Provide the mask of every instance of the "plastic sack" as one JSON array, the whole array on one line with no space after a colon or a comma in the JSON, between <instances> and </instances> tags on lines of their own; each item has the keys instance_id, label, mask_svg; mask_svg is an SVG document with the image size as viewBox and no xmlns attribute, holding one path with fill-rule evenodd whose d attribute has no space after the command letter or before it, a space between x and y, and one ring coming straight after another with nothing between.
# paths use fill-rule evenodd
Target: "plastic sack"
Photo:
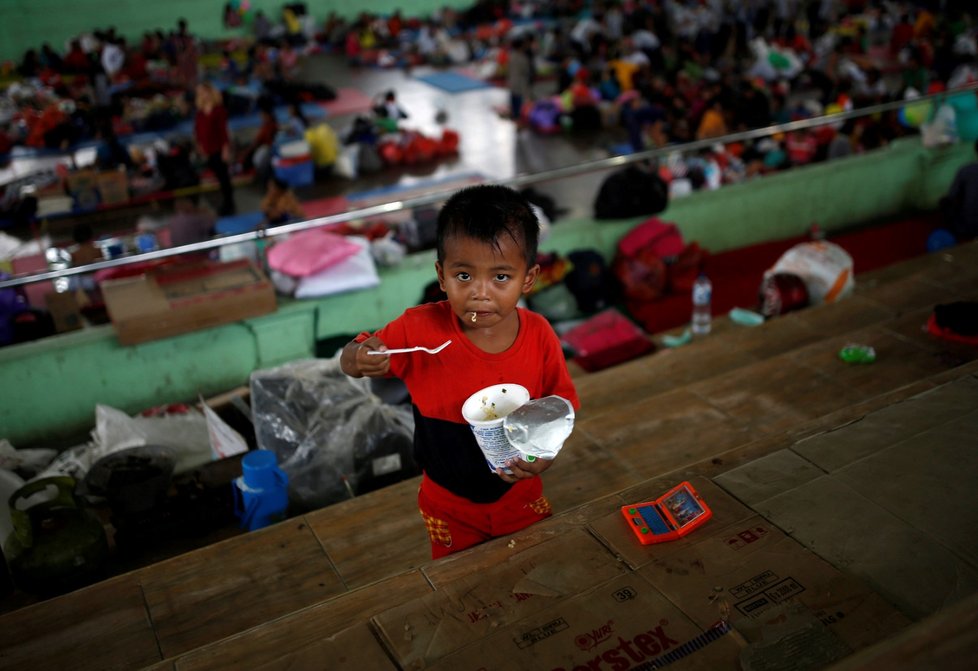
<instances>
[{"instance_id":1,"label":"plastic sack","mask_svg":"<svg viewBox=\"0 0 978 671\"><path fill-rule=\"evenodd\" d=\"M185 413L145 417L141 416L131 417L123 411L101 404L96 404L96 426L92 433L93 442L75 446L59 454L35 479L59 475L67 475L81 481L94 464L107 455L129 448L146 445L151 445L169 448L176 462L174 473L187 472L211 461L213 457L207 421L202 413L195 410Z\"/></svg>"},{"instance_id":2,"label":"plastic sack","mask_svg":"<svg viewBox=\"0 0 978 671\"><path fill-rule=\"evenodd\" d=\"M273 369L254 371L250 380L252 407L258 447L275 452L280 468L288 475L290 503L297 510L312 510L390 484L419 473L412 456L414 423L411 407L386 404L370 391L369 379L351 379L341 371L338 359L295 361Z\"/></svg>"},{"instance_id":3,"label":"plastic sack","mask_svg":"<svg viewBox=\"0 0 978 671\"><path fill-rule=\"evenodd\" d=\"M57 450L46 448L36 448L16 449L7 439L0 439L0 469L5 469L11 471L18 471L29 476L41 470L51 462L57 455ZM6 499L0 498L0 508L6 503Z\"/></svg>"},{"instance_id":4,"label":"plastic sack","mask_svg":"<svg viewBox=\"0 0 978 671\"><path fill-rule=\"evenodd\" d=\"M332 127L324 122L308 129L305 134L305 139L309 146L309 150L313 161L317 167L325 167L335 163L339 154L340 146L339 139Z\"/></svg>"},{"instance_id":5,"label":"plastic sack","mask_svg":"<svg viewBox=\"0 0 978 671\"><path fill-rule=\"evenodd\" d=\"M360 146L354 143L343 148L339 153L335 162L333 170L336 175L349 179L356 179L358 175L358 165L357 160Z\"/></svg>"},{"instance_id":6,"label":"plastic sack","mask_svg":"<svg viewBox=\"0 0 978 671\"><path fill-rule=\"evenodd\" d=\"M779 273L785 273L799 276L805 284L810 304L815 305L834 302L852 293L854 286L854 271L852 257L841 247L828 241L802 242L784 253L772 268L765 272L765 277Z\"/></svg>"},{"instance_id":7,"label":"plastic sack","mask_svg":"<svg viewBox=\"0 0 978 671\"><path fill-rule=\"evenodd\" d=\"M317 273L341 262L360 251L361 246L349 241L346 237L320 229L309 229L295 234L270 248L267 255L269 267L273 270L295 277L306 277Z\"/></svg>"}]
</instances>

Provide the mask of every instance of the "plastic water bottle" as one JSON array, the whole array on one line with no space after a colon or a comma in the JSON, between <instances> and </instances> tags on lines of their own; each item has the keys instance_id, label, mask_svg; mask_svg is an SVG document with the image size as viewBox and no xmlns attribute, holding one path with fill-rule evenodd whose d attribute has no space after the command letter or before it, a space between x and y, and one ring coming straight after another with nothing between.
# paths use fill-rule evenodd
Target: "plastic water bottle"
<instances>
[{"instance_id":1,"label":"plastic water bottle","mask_svg":"<svg viewBox=\"0 0 978 671\"><path fill-rule=\"evenodd\" d=\"M700 336L709 334L711 326L711 307L712 285L708 277L704 274L700 274L694 283L692 291L693 310L691 327L693 335Z\"/></svg>"}]
</instances>

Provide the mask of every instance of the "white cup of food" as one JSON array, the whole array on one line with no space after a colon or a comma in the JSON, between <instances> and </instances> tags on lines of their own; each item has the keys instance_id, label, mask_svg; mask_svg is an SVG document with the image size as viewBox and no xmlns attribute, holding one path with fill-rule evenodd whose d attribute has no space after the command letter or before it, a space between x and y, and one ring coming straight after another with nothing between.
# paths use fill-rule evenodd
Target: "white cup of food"
<instances>
[{"instance_id":1,"label":"white cup of food","mask_svg":"<svg viewBox=\"0 0 978 671\"><path fill-rule=\"evenodd\" d=\"M529 400L529 391L521 385L508 383L490 386L474 393L462 405L462 415L469 424L492 472L501 467L507 473L506 462L512 459L521 457L521 453L509 441L503 426L504 418Z\"/></svg>"}]
</instances>

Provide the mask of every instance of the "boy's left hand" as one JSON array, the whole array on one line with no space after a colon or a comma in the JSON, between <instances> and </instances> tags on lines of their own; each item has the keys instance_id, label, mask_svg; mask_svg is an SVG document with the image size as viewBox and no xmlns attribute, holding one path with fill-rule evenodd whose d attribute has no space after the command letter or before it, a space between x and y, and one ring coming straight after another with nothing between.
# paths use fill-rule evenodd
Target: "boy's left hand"
<instances>
[{"instance_id":1,"label":"boy's left hand","mask_svg":"<svg viewBox=\"0 0 978 671\"><path fill-rule=\"evenodd\" d=\"M513 474L508 474L501 468L496 469L497 475L506 482L511 483L517 482L518 480L531 478L541 473L549 468L554 461L538 458L531 462L529 462L521 458L516 458L506 462L506 466Z\"/></svg>"}]
</instances>

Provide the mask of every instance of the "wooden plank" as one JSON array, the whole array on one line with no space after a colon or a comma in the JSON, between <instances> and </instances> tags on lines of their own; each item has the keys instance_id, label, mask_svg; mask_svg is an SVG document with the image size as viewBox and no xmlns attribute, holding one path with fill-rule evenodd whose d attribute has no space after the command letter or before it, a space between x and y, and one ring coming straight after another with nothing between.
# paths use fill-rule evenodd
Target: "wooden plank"
<instances>
[{"instance_id":1,"label":"wooden plank","mask_svg":"<svg viewBox=\"0 0 978 671\"><path fill-rule=\"evenodd\" d=\"M338 633L355 623L365 625L370 618L395 604L412 602L431 592L432 588L420 571L414 570L338 596L326 601L297 611L187 653L177 659L177 671L237 671L274 663L282 658L284 651L302 650ZM325 665L333 668L332 663Z\"/></svg>"},{"instance_id":2,"label":"wooden plank","mask_svg":"<svg viewBox=\"0 0 978 671\"><path fill-rule=\"evenodd\" d=\"M162 658L138 582L131 573L0 616L0 669L77 669L81 671L110 668L129 669L154 664Z\"/></svg>"},{"instance_id":3,"label":"wooden plank","mask_svg":"<svg viewBox=\"0 0 978 671\"><path fill-rule=\"evenodd\" d=\"M616 408L622 398L636 398L650 396L669 391L679 383L675 376L664 373L661 369L664 364L671 364L675 367L687 365L691 358L679 350L660 350L654 354L613 367L592 373L575 381L581 404L579 418L593 418Z\"/></svg>"},{"instance_id":4,"label":"wooden plank","mask_svg":"<svg viewBox=\"0 0 978 671\"><path fill-rule=\"evenodd\" d=\"M176 671L175 663L173 659L167 659L146 667L142 667L141 671Z\"/></svg>"},{"instance_id":5,"label":"wooden plank","mask_svg":"<svg viewBox=\"0 0 978 671\"><path fill-rule=\"evenodd\" d=\"M740 421L684 388L673 392L622 404L616 412L580 421L575 430L585 434L615 459L623 470L629 470L644 479L690 464L751 439Z\"/></svg>"},{"instance_id":6,"label":"wooden plank","mask_svg":"<svg viewBox=\"0 0 978 671\"><path fill-rule=\"evenodd\" d=\"M942 286L954 284L961 276L974 278L978 270L978 244L971 242L935 253L925 254L909 260L862 274L857 274L856 279L857 286L863 284L875 286L913 275L937 285Z\"/></svg>"},{"instance_id":7,"label":"wooden plank","mask_svg":"<svg viewBox=\"0 0 978 671\"><path fill-rule=\"evenodd\" d=\"M750 432L777 433L795 425L841 408L858 400L845 386L818 372L795 363L787 355L773 358L745 369L723 375L689 386L689 390L740 422L746 423Z\"/></svg>"},{"instance_id":8,"label":"wooden plank","mask_svg":"<svg viewBox=\"0 0 978 671\"><path fill-rule=\"evenodd\" d=\"M974 346L952 341L932 335L926 329L927 321L933 310L933 306L923 309L910 311L887 324L887 329L903 338L911 340L932 352L935 357L943 362L949 367L959 366L978 358L978 349Z\"/></svg>"},{"instance_id":9,"label":"wooden plank","mask_svg":"<svg viewBox=\"0 0 978 671\"><path fill-rule=\"evenodd\" d=\"M740 368L816 340L821 336L805 323L793 319L789 316L753 328L736 325L725 318L715 320L714 332L709 336L678 348L662 348L654 354L575 380L582 400L582 414L590 417L614 410L619 406L622 398L646 397L671 391L685 385Z\"/></svg>"},{"instance_id":10,"label":"wooden plank","mask_svg":"<svg viewBox=\"0 0 978 671\"><path fill-rule=\"evenodd\" d=\"M582 432L576 432L568 440L553 464L542 476L544 484L544 493L550 501L554 512L558 513L634 484L641 480L641 476L632 469L623 468L621 462Z\"/></svg>"},{"instance_id":11,"label":"wooden plank","mask_svg":"<svg viewBox=\"0 0 978 671\"><path fill-rule=\"evenodd\" d=\"M788 359L821 373L835 382L844 385L851 394L860 399L872 397L952 367L950 363L934 356L933 349L908 339L901 338L882 326L874 326L833 338L829 338L791 353ZM852 343L869 346L876 351L876 361L871 364L848 364L839 359L838 354L842 348Z\"/></svg>"},{"instance_id":12,"label":"wooden plank","mask_svg":"<svg viewBox=\"0 0 978 671\"><path fill-rule=\"evenodd\" d=\"M898 314L898 310L890 306L883 305L864 296L853 294L835 303L810 307L788 315L793 319L808 325L812 330L827 336L843 333L887 321Z\"/></svg>"},{"instance_id":13,"label":"wooden plank","mask_svg":"<svg viewBox=\"0 0 978 671\"><path fill-rule=\"evenodd\" d=\"M309 526L301 518L287 521L222 542L140 570L136 574L144 589L147 604L165 657L172 657L341 593L345 588Z\"/></svg>"},{"instance_id":14,"label":"wooden plank","mask_svg":"<svg viewBox=\"0 0 978 671\"><path fill-rule=\"evenodd\" d=\"M883 305L903 311L931 308L938 303L946 302L957 294L946 286L930 282L924 273L898 277L884 282L868 282L857 285L855 291L856 295L864 297Z\"/></svg>"},{"instance_id":15,"label":"wooden plank","mask_svg":"<svg viewBox=\"0 0 978 671\"><path fill-rule=\"evenodd\" d=\"M332 505L306 515L306 519L344 582L350 589L366 585L394 574L417 568L430 558L430 548L424 524L417 507L417 494L420 478L412 478L361 497Z\"/></svg>"}]
</instances>

